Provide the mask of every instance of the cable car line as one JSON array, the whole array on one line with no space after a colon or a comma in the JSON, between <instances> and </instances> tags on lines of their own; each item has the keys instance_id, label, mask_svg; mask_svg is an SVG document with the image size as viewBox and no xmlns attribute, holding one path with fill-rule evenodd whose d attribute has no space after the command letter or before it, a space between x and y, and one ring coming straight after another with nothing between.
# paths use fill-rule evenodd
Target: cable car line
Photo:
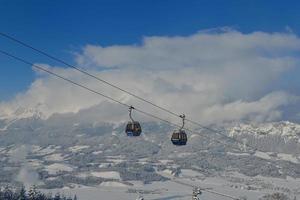
<instances>
[{"instance_id":1,"label":"cable car line","mask_svg":"<svg viewBox=\"0 0 300 200\"><path fill-rule=\"evenodd\" d=\"M80 68L66 62L43 51L34 47L7 34L0 32L0 35L15 42L20 44L37 52L51 59L61 63L82 73L93 78L119 90L132 96L153 106L165 111L166 112L177 117L180 117L180 115L176 114L176 113L169 110L153 103L150 101L141 97L140 97L133 93L107 81L92 74Z\"/></svg>"},{"instance_id":2,"label":"cable car line","mask_svg":"<svg viewBox=\"0 0 300 200\"><path fill-rule=\"evenodd\" d=\"M31 66L35 68L50 74L56 77L73 84L77 86L87 90L91 92L106 98L114 102L127 107L131 110L134 109L141 113L152 117L160 120L177 127L180 127L180 129L184 129L183 128L187 130L196 133L186 128L184 128L184 124L180 126L167 120L161 118L154 115L141 110L137 109L132 106L127 104L108 96L87 87L81 84L75 82L58 74L39 66L27 61L19 57L13 55L5 51L1 50L0 49L0 53ZM216 194L225 197L231 198L235 200L239 199L225 194L220 193L215 191L202 188L202 190L204 190L210 193ZM174 180L173 181L175 182L186 185L192 187L194 186ZM182 118L184 122L185 115L181 115L180 117ZM212 139L207 136L204 136L210 139ZM205 135L200 134L203 136Z\"/></svg>"},{"instance_id":3,"label":"cable car line","mask_svg":"<svg viewBox=\"0 0 300 200\"><path fill-rule=\"evenodd\" d=\"M20 61L35 68L50 74L57 77L58 78L62 79L75 85L85 89L91 92L95 93L113 101L124 106L129 107L131 106L119 101L114 99L108 96L96 91L85 86L75 82L58 74L44 68L27 61L19 57L13 55L7 52L0 50L1 53L15 59Z\"/></svg>"},{"instance_id":4,"label":"cable car line","mask_svg":"<svg viewBox=\"0 0 300 200\"><path fill-rule=\"evenodd\" d=\"M224 137L234 141L251 149L254 151L259 150L255 147L253 147L253 146L243 142L233 137L231 137L223 133L222 132L222 131L210 128L206 126L204 126L196 122L194 123L196 124L200 127L207 130L218 134ZM256 134L254 132L248 130L246 131L252 133ZM188 122L188 119L187 120Z\"/></svg>"},{"instance_id":5,"label":"cable car line","mask_svg":"<svg viewBox=\"0 0 300 200\"><path fill-rule=\"evenodd\" d=\"M32 63L24 59L11 54L5 51L1 50L0 49L0 53L14 59L31 66L37 69L47 73L65 81L75 85L81 88L89 91L93 93L101 96L113 102L117 103L130 109L134 108L137 112L164 122L172 126L176 127L180 129L183 128L183 129L196 134L200 135L205 138L210 139L226 146L229 146L229 145L230 144L208 137L210 136L203 135L203 134L184 127L152 114L122 102L104 94L100 92L90 88L86 86L71 80L54 72ZM185 115L182 115L182 119L183 117ZM231 147L233 148L235 147L230 146Z\"/></svg>"},{"instance_id":6,"label":"cable car line","mask_svg":"<svg viewBox=\"0 0 300 200\"><path fill-rule=\"evenodd\" d=\"M149 104L166 112L174 116L181 118L181 115L178 114L168 109L158 105L150 101L135 94L116 85L109 82L90 73L71 64L67 63L67 62L52 55L42 50L36 48L31 45L20 40L14 37L0 31L0 35L25 47L33 50L38 53L43 55L51 59L61 63L80 72L97 80L112 87L121 91L125 93ZM220 135L240 144L246 146L251 149L252 149L256 152L257 148L243 142L233 137L230 137L220 131L210 128L190 119L186 118L185 120L189 122L202 128ZM128 106L129 108L129 105L125 105Z\"/></svg>"},{"instance_id":7,"label":"cable car line","mask_svg":"<svg viewBox=\"0 0 300 200\"><path fill-rule=\"evenodd\" d=\"M232 196L219 192L205 188L197 187L198 188L201 190L205 191L209 193L225 197L235 200L239 200L241 199L233 196ZM176 183L190 187L195 188L195 186L190 184L186 183L173 179L170 180Z\"/></svg>"}]
</instances>

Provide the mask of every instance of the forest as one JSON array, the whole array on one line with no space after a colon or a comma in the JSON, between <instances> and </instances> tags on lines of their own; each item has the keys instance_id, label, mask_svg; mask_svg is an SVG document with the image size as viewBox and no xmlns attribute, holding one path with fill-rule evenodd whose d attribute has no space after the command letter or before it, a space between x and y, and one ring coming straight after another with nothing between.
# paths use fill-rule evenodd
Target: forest
<instances>
[{"instance_id":1,"label":"forest","mask_svg":"<svg viewBox=\"0 0 300 200\"><path fill-rule=\"evenodd\" d=\"M22 187L18 189L8 186L6 186L2 188L0 186L0 200L78 200L76 195L73 197L68 196L68 197L63 194L57 193L53 195L54 194L48 193L46 194L38 190L37 190L36 186L33 186L28 189L28 191L24 188L26 187Z\"/></svg>"}]
</instances>

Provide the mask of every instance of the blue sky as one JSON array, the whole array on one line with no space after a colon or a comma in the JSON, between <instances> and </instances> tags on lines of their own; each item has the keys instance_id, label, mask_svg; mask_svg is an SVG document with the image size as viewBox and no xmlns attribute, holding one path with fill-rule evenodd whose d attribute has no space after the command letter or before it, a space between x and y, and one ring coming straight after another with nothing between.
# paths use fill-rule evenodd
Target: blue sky
<instances>
[{"instance_id":1,"label":"blue sky","mask_svg":"<svg viewBox=\"0 0 300 200\"><path fill-rule=\"evenodd\" d=\"M236 0L232 1L219 0L215 1L184 1L172 0L154 1L132 0L126 1L120 0L80 1L43 1L33 0L21 1L1 0L0 17L1 31L15 36L68 61L73 62L71 52L80 48L87 43L106 45L139 43L142 37L155 35L160 36L187 35L194 33L199 30L225 26L233 27L245 33L259 30L269 32L283 32L288 25L296 34L300 34L300 1L247 1ZM33 80L34 76L31 69L4 57L0 55L1 68L0 79L3 84L0 85L0 100L9 99L19 91L25 90ZM26 57L36 62L51 62L5 40L0 38L1 49L9 50Z\"/></svg>"},{"instance_id":2,"label":"blue sky","mask_svg":"<svg viewBox=\"0 0 300 200\"><path fill-rule=\"evenodd\" d=\"M168 97L190 93L196 101L191 103L191 114L195 107L204 112L203 116L197 116L199 120L216 119L216 113L224 112L224 117L220 116L220 121L227 119L232 110L241 110L231 120L250 118L256 117L264 120L296 118L300 121L299 104L293 104L293 95L300 96L300 70L298 66L300 52L298 47L300 30L300 1L253 0L249 1L241 0L192 1L166 0L158 1L133 0L63 1L59 0L45 1L32 0L22 1L2 0L0 4L0 16L1 32L6 33L73 64L93 65L97 67L111 67L124 68L123 74L125 82L113 71L98 76L106 76L120 85L142 91L149 89L148 93L141 93L142 96L149 94L157 95L157 103L165 102ZM30 67L0 55L1 72L0 77L0 102L14 102L9 105L3 104L2 109L15 108L20 104L32 106L42 100L50 106L53 99L64 99L64 92L69 88L62 85L60 94L56 95L56 88L50 88L56 84L47 79L40 79ZM59 64L0 37L0 48L35 63L44 63L54 66ZM72 111L95 105L100 101L95 100L88 104L85 99L80 99L70 107L68 102L82 94L75 91L61 105L42 109L50 113L61 110ZM176 72L194 77L198 86L194 88L193 83L168 82ZM148 85L144 83L140 86L126 80L139 69ZM230 27L231 31L215 34L211 33L206 34L199 31L214 29L218 30L223 27ZM156 71L157 77L146 77L149 69ZM180 64L187 65L191 68L184 71ZM267 110L264 110L266 100L271 102ZM175 103L171 108L185 110ZM282 112L281 107L287 105L288 112ZM216 59L211 59L210 52L216 53ZM148 87L161 89L155 94L156 90L152 91ZM60 73L70 73L76 79L76 75L64 70ZM204 91L207 93L206 99L201 99ZM14 97L20 93L24 94L19 99ZM213 72L215 66L219 66L218 71ZM160 52L162 57L157 56L155 52ZM166 58L166 62L160 62L162 58ZM195 40L196 47L190 42ZM181 88L191 89L186 92ZM283 91L289 94L283 94L278 91ZM190 61L184 62L190 56ZM293 70L288 70L290 64ZM130 75L132 68L135 72ZM169 72L161 74L164 70ZM214 85L215 80L220 81ZM204 85L209 87L203 89ZM178 41L177 36L181 36ZM133 66L128 68L128 64Z\"/></svg>"}]
</instances>

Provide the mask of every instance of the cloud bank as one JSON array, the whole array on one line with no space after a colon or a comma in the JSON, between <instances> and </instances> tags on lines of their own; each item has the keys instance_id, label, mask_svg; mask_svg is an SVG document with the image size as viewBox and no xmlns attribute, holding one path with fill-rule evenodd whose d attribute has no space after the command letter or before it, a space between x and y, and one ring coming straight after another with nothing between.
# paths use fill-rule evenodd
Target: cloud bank
<instances>
[{"instance_id":1,"label":"cloud bank","mask_svg":"<svg viewBox=\"0 0 300 200\"><path fill-rule=\"evenodd\" d=\"M145 37L140 44L104 46L89 44L83 47L81 52L77 52L75 59L78 65L92 73L123 88L152 101L157 104L179 113L184 113L191 118L207 124L241 120L249 120L266 121L281 120L284 107L299 103L297 96L281 90L274 85L282 76L293 72L299 64L300 38L292 33L274 33L256 32L245 34L234 30L228 29L224 31L202 31L189 36L166 37ZM127 113L126 109L117 106L110 103L105 99L47 75L39 72L36 79L27 91L18 95L12 101L0 103L0 109L3 116L14 115L15 111L23 112L25 108L38 109L46 118L55 113L78 112L83 109L87 109L93 106L98 106L97 113L100 120L125 120ZM168 119L173 120L170 116L123 93L100 83L71 69L44 65L55 72L119 100L154 113ZM141 118L146 121L153 119Z\"/></svg>"}]
</instances>

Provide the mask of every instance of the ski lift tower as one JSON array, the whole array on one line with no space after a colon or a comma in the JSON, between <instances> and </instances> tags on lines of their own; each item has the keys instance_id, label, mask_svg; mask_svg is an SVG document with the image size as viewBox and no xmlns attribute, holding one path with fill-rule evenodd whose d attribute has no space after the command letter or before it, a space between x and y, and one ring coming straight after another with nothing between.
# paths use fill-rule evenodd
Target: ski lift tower
<instances>
[{"instance_id":1,"label":"ski lift tower","mask_svg":"<svg viewBox=\"0 0 300 200\"><path fill-rule=\"evenodd\" d=\"M193 189L192 200L200 200L200 198L198 196L202 194L202 192L200 188L198 187L194 187Z\"/></svg>"}]
</instances>

